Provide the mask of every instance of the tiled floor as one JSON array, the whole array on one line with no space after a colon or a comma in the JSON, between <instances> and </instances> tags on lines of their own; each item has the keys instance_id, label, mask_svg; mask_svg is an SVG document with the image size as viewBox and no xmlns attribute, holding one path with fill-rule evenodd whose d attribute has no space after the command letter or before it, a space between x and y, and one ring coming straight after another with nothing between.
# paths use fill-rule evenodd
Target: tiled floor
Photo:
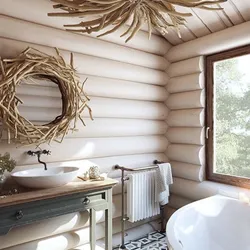
<instances>
[{"instance_id":1,"label":"tiled floor","mask_svg":"<svg viewBox=\"0 0 250 250\"><path fill-rule=\"evenodd\" d=\"M133 241L127 244L126 245L127 250L168 250L166 238L166 234L164 233L160 233L156 231L151 233L145 237L139 239L135 241Z\"/></svg>"}]
</instances>

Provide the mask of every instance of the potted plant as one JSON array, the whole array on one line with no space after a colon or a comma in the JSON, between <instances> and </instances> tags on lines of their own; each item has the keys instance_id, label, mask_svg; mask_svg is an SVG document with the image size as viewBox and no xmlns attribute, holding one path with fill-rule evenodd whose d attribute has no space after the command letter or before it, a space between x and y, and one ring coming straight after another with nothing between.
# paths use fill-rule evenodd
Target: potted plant
<instances>
[{"instance_id":1,"label":"potted plant","mask_svg":"<svg viewBox=\"0 0 250 250\"><path fill-rule=\"evenodd\" d=\"M15 167L16 165L16 162L12 159L11 158L9 153L6 153L3 155L0 154L0 194L2 191L8 175Z\"/></svg>"}]
</instances>

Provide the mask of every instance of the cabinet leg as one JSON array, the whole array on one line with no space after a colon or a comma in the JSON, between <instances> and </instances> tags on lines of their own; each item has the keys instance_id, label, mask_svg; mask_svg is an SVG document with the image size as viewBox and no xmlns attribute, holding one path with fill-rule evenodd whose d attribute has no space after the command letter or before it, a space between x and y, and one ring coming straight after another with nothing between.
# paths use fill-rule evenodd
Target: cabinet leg
<instances>
[{"instance_id":1,"label":"cabinet leg","mask_svg":"<svg viewBox=\"0 0 250 250\"><path fill-rule=\"evenodd\" d=\"M112 248L112 210L111 212L108 208L106 211L105 209L105 250L111 250Z\"/></svg>"},{"instance_id":2,"label":"cabinet leg","mask_svg":"<svg viewBox=\"0 0 250 250\"><path fill-rule=\"evenodd\" d=\"M105 250L112 250L112 190L108 190L108 209L105 210Z\"/></svg>"},{"instance_id":3,"label":"cabinet leg","mask_svg":"<svg viewBox=\"0 0 250 250\"><path fill-rule=\"evenodd\" d=\"M94 209L90 209L90 242L91 250L95 250L96 242L96 211Z\"/></svg>"}]
</instances>

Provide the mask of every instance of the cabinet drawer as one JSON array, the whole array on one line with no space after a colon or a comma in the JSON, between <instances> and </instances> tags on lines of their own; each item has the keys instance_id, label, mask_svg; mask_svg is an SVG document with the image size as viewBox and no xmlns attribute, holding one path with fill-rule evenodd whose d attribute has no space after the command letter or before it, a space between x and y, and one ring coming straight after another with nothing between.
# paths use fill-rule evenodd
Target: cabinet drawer
<instances>
[{"instance_id":1,"label":"cabinet drawer","mask_svg":"<svg viewBox=\"0 0 250 250\"><path fill-rule=\"evenodd\" d=\"M107 196L107 191L103 190L95 193L82 193L60 197L56 197L53 199L42 200L4 208L1 209L0 218L0 229L5 227L6 225L11 226L15 226L28 224L36 221L58 216L69 213L79 211L83 211L87 209L93 208L99 210L106 209L108 205Z\"/></svg>"}]
</instances>

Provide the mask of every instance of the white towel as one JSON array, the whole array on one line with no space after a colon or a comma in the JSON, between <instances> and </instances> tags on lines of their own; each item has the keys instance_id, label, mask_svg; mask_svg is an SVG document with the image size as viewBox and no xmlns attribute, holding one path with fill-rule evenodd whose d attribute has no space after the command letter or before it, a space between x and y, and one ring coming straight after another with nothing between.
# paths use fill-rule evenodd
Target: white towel
<instances>
[{"instance_id":1,"label":"white towel","mask_svg":"<svg viewBox=\"0 0 250 250\"><path fill-rule=\"evenodd\" d=\"M156 185L155 191L156 193L155 195L156 199L160 204L161 205L166 205L169 201L169 185L172 184L173 184L173 180L172 176L171 165L168 163L162 163L164 164L159 164L157 170L155 171Z\"/></svg>"}]
</instances>

